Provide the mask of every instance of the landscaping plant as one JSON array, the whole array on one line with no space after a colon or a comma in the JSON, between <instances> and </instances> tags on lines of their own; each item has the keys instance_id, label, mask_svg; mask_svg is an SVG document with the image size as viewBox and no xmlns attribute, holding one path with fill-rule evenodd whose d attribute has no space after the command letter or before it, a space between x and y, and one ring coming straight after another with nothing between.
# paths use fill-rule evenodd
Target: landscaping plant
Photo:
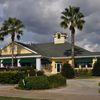
<instances>
[{"instance_id":1,"label":"landscaping plant","mask_svg":"<svg viewBox=\"0 0 100 100\"><path fill-rule=\"evenodd\" d=\"M74 70L70 64L66 63L64 64L63 65L61 71L61 73L64 77L69 78L74 78L75 77L75 73Z\"/></svg>"},{"instance_id":2,"label":"landscaping plant","mask_svg":"<svg viewBox=\"0 0 100 100\"><path fill-rule=\"evenodd\" d=\"M92 75L95 76L100 76L100 60L96 62L93 67L92 71Z\"/></svg>"}]
</instances>

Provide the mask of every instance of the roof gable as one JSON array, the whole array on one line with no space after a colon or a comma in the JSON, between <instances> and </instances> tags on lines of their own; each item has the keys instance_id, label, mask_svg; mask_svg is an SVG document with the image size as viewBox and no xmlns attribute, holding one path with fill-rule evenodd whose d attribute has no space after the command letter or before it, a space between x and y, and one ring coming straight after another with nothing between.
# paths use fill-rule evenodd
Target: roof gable
<instances>
[{"instance_id":1,"label":"roof gable","mask_svg":"<svg viewBox=\"0 0 100 100\"><path fill-rule=\"evenodd\" d=\"M32 53L37 54L36 52L30 49L25 47L25 46L22 45L17 43L18 42L14 42L14 53L15 55L28 54L34 54ZM4 47L1 51L1 55L11 55L12 53L12 43L10 43L10 44Z\"/></svg>"}]
</instances>

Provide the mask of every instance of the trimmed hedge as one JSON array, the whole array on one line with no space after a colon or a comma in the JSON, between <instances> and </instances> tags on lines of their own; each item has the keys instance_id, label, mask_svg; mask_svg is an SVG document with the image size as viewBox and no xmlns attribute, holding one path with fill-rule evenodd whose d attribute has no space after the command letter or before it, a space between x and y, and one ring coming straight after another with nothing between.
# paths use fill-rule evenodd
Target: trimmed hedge
<instances>
[{"instance_id":1,"label":"trimmed hedge","mask_svg":"<svg viewBox=\"0 0 100 100\"><path fill-rule=\"evenodd\" d=\"M37 71L37 73L33 67L22 67L18 68L5 70L3 71L4 70L0 71L0 83L7 84L18 84L19 80L24 78L28 76L30 77L31 76L43 76L44 74L44 72L42 71Z\"/></svg>"},{"instance_id":2,"label":"trimmed hedge","mask_svg":"<svg viewBox=\"0 0 100 100\"><path fill-rule=\"evenodd\" d=\"M37 76L27 77L23 80L20 80L18 84L18 88L21 89L31 90L32 89L43 89L56 88L62 86L66 86L66 79L62 76L58 74L50 76Z\"/></svg>"},{"instance_id":3,"label":"trimmed hedge","mask_svg":"<svg viewBox=\"0 0 100 100\"><path fill-rule=\"evenodd\" d=\"M26 75L22 72L14 71L1 71L0 74L0 83L5 84L16 84L20 81L19 80L24 78L25 76Z\"/></svg>"},{"instance_id":4,"label":"trimmed hedge","mask_svg":"<svg viewBox=\"0 0 100 100\"><path fill-rule=\"evenodd\" d=\"M50 88L54 88L62 86L66 86L66 78L64 77L60 74L54 74L56 75L52 75L48 77Z\"/></svg>"},{"instance_id":5,"label":"trimmed hedge","mask_svg":"<svg viewBox=\"0 0 100 100\"><path fill-rule=\"evenodd\" d=\"M23 89L29 90L34 89L48 89L49 87L49 82L47 77L45 76L30 76L32 77L27 77L23 80L20 80L18 84L18 88Z\"/></svg>"}]
</instances>

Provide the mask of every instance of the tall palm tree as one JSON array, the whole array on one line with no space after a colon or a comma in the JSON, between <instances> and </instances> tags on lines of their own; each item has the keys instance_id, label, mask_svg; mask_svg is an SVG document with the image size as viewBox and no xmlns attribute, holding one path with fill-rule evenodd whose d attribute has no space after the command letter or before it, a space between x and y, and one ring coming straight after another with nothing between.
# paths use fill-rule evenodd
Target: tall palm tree
<instances>
[{"instance_id":1,"label":"tall palm tree","mask_svg":"<svg viewBox=\"0 0 100 100\"><path fill-rule=\"evenodd\" d=\"M62 18L61 24L60 22L61 27L66 28L64 29L68 28L69 28L69 29L71 32L71 42L72 46L71 47L71 51L72 65L73 69L75 67L74 60L74 53L75 39L75 33L76 29L81 30L83 29L83 26L85 22L84 20L84 16L82 12L80 12L80 8L79 7L75 7L69 6L69 8L65 8L65 9L62 13L61 20Z\"/></svg>"},{"instance_id":2,"label":"tall palm tree","mask_svg":"<svg viewBox=\"0 0 100 100\"><path fill-rule=\"evenodd\" d=\"M5 36L10 35L11 37L12 45L11 43L12 47L12 67L14 67L14 42L16 37L17 37L18 41L23 33L22 29L24 26L20 20L18 19L9 17L8 20L6 20L4 21L0 30L0 39L3 40Z\"/></svg>"}]
</instances>

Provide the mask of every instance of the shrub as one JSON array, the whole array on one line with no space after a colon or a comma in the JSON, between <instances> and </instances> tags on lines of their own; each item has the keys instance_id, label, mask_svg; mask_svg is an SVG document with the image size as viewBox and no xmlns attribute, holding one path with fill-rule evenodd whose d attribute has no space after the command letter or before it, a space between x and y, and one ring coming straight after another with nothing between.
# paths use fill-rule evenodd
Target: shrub
<instances>
[{"instance_id":1,"label":"shrub","mask_svg":"<svg viewBox=\"0 0 100 100\"><path fill-rule=\"evenodd\" d=\"M36 75L36 71L33 69L29 69L31 70L27 70L27 74L29 74L29 76L35 76Z\"/></svg>"},{"instance_id":2,"label":"shrub","mask_svg":"<svg viewBox=\"0 0 100 100\"><path fill-rule=\"evenodd\" d=\"M44 75L44 71L37 71L37 76L41 76Z\"/></svg>"},{"instance_id":3,"label":"shrub","mask_svg":"<svg viewBox=\"0 0 100 100\"><path fill-rule=\"evenodd\" d=\"M23 80L20 80L18 84L18 88L21 89L28 89L26 90L35 89L45 89L54 88L62 86L65 86L66 84L66 79L60 74L56 74L58 75L47 76L49 77L45 76L35 76L27 77L24 79L24 83Z\"/></svg>"},{"instance_id":4,"label":"shrub","mask_svg":"<svg viewBox=\"0 0 100 100\"><path fill-rule=\"evenodd\" d=\"M60 74L54 74L56 75L52 75L48 77L50 88L56 88L61 86L65 86L66 84L66 78L64 77Z\"/></svg>"},{"instance_id":5,"label":"shrub","mask_svg":"<svg viewBox=\"0 0 100 100\"><path fill-rule=\"evenodd\" d=\"M29 77L26 77L25 80L25 87L23 81L21 80L18 85L19 88L23 89L23 88L28 90L33 89L48 89L49 87L49 82L47 77L45 76L33 76Z\"/></svg>"},{"instance_id":6,"label":"shrub","mask_svg":"<svg viewBox=\"0 0 100 100\"><path fill-rule=\"evenodd\" d=\"M94 65L92 71L92 75L95 76L100 76L100 61L97 61Z\"/></svg>"},{"instance_id":7,"label":"shrub","mask_svg":"<svg viewBox=\"0 0 100 100\"><path fill-rule=\"evenodd\" d=\"M14 70L20 71L25 73L27 77L28 75L31 76L35 76L36 75L36 71L35 71L34 67L30 67L27 66L23 67L17 68Z\"/></svg>"},{"instance_id":8,"label":"shrub","mask_svg":"<svg viewBox=\"0 0 100 100\"><path fill-rule=\"evenodd\" d=\"M13 71L1 71L0 74L0 83L7 84L16 84L20 81L19 80L25 77L25 74L23 72Z\"/></svg>"},{"instance_id":9,"label":"shrub","mask_svg":"<svg viewBox=\"0 0 100 100\"><path fill-rule=\"evenodd\" d=\"M75 69L75 76L78 77L82 76L83 77L87 77L92 75L92 70L90 69Z\"/></svg>"},{"instance_id":10,"label":"shrub","mask_svg":"<svg viewBox=\"0 0 100 100\"><path fill-rule=\"evenodd\" d=\"M75 74L74 70L71 66L71 65L66 63L62 66L61 73L62 75L67 78L74 78Z\"/></svg>"}]
</instances>

